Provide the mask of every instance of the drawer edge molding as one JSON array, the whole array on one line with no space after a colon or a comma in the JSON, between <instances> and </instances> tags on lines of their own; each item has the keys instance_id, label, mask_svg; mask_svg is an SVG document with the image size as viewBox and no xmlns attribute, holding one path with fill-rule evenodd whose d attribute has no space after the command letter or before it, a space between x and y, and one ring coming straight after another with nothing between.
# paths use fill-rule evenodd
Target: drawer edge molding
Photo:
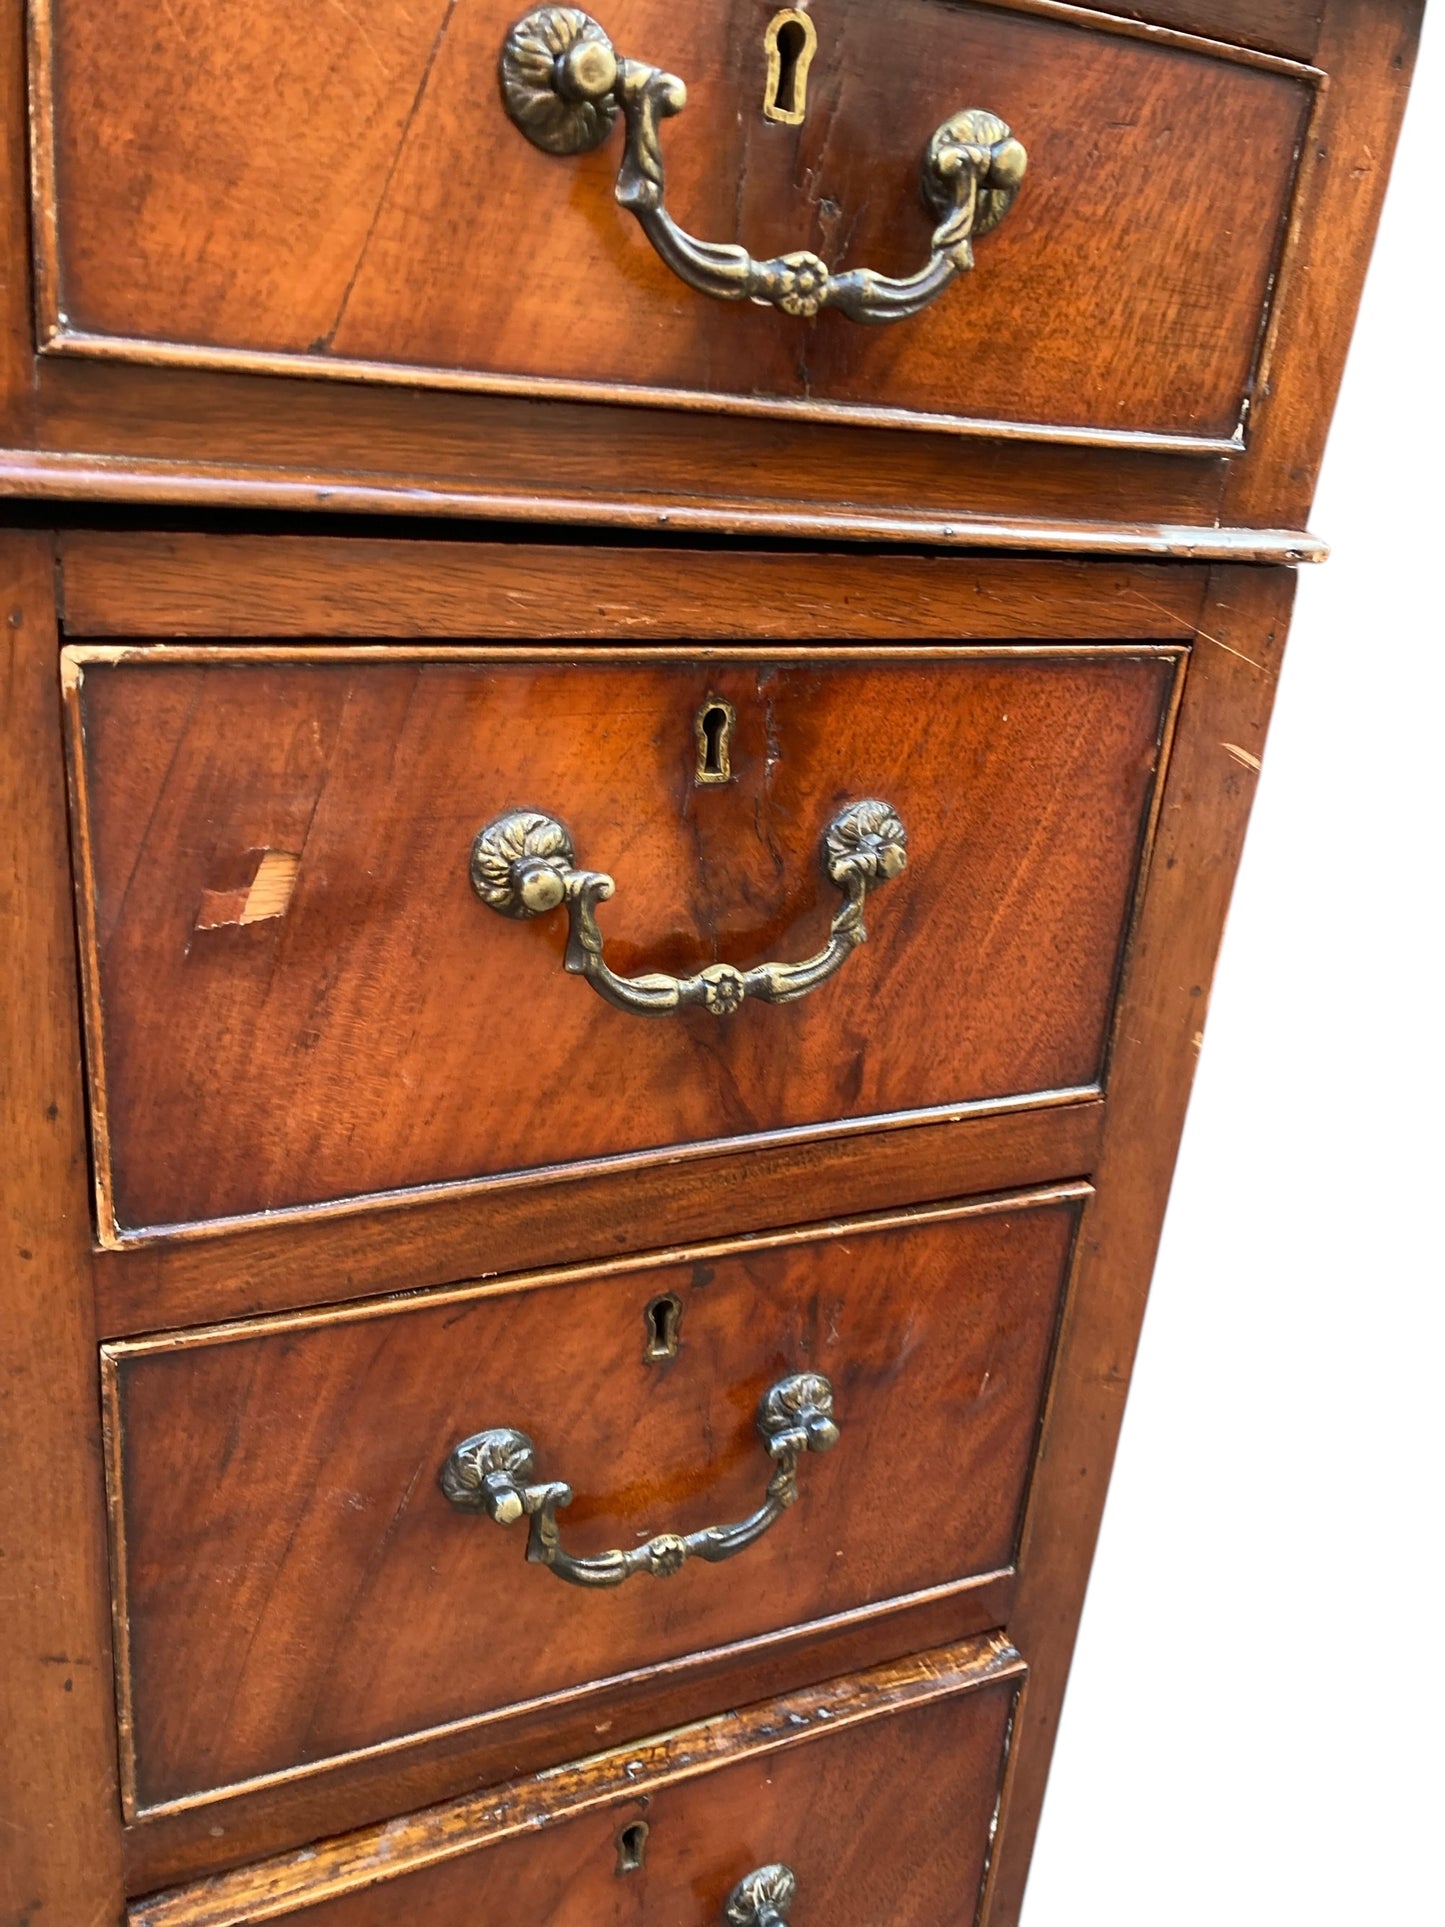
<instances>
[{"instance_id":1,"label":"drawer edge molding","mask_svg":"<svg viewBox=\"0 0 1445 1927\"><path fill-rule=\"evenodd\" d=\"M428 475L397 476L371 483L358 480L354 470L218 463L0 447L0 498L89 502L439 517L633 528L657 532L827 538L1047 553L1294 565L1324 561L1329 550L1320 538L1303 529L1010 516L869 510L818 497L767 507L746 498L670 499L665 507L644 491L619 495L455 486ZM985 430L993 439L1016 439L998 425Z\"/></svg>"},{"instance_id":2,"label":"drawer edge molding","mask_svg":"<svg viewBox=\"0 0 1445 1927\"><path fill-rule=\"evenodd\" d=\"M1080 1178L1008 1188L927 1205L834 1217L741 1235L690 1240L681 1244L566 1265L546 1266L498 1276L474 1276L428 1291L398 1289L384 1295L328 1305L312 1305L270 1315L213 1320L185 1330L160 1330L102 1343L102 1357L108 1361L202 1348L266 1334L320 1328L405 1316L425 1307L468 1303L480 1299L682 1265L704 1264L722 1257L849 1239L880 1232L1087 1202L1096 1195L1092 1182Z\"/></svg>"},{"instance_id":3,"label":"drawer edge molding","mask_svg":"<svg viewBox=\"0 0 1445 1927\"><path fill-rule=\"evenodd\" d=\"M208 1243L269 1228L296 1228L452 1202L485 1202L501 1192L547 1190L557 1184L725 1158L785 1147L819 1145L972 1120L1087 1106L1104 1099L1103 1087L1091 1084L1057 1091L1030 1092L1001 1099L986 1099L757 1133L734 1139L709 1139L463 1181L350 1196L343 1199L240 1216L131 1229L110 1229L107 1195L101 1194L99 1209L103 1229L97 1243L102 1251L122 1252ZM103 1129L96 1134L102 1145L108 1142Z\"/></svg>"},{"instance_id":4,"label":"drawer edge molding","mask_svg":"<svg viewBox=\"0 0 1445 1927\"><path fill-rule=\"evenodd\" d=\"M293 354L243 349L197 349L188 344L115 337L62 328L44 341L39 352L44 359L131 363L166 370L199 370L488 396L669 411L686 416L732 416L810 426L903 431L1114 453L1164 454L1204 461L1239 458L1248 452L1243 423L1231 436L1212 436L938 414L872 403L816 403L629 384L612 385L560 378L474 374L430 366L331 358L324 363ZM42 451L25 452L30 461ZM151 466L140 457L134 466Z\"/></svg>"},{"instance_id":5,"label":"drawer edge molding","mask_svg":"<svg viewBox=\"0 0 1445 1927\"><path fill-rule=\"evenodd\" d=\"M770 1754L840 1730L999 1682L1025 1679L1025 1661L1004 1634L993 1634L754 1706L740 1713L684 1726L649 1743L621 1747L522 1781L420 1811L410 1816L133 1903L127 1927L237 1927L240 1922L261 1922L387 1881L584 1814L620 1798L631 1798L691 1779L738 1760Z\"/></svg>"},{"instance_id":6,"label":"drawer edge molding","mask_svg":"<svg viewBox=\"0 0 1445 1927\"><path fill-rule=\"evenodd\" d=\"M106 1340L341 1304L369 1295L425 1290L470 1279L514 1276L538 1269L616 1259L637 1263L651 1248L678 1249L713 1240L723 1196L734 1235L752 1236L797 1221L798 1186L806 1181L813 1220L866 1212L913 1212L955 1199L1017 1192L1086 1175L1095 1162L1107 1106L1093 1091L1042 1107L992 1109L962 1117L900 1120L900 1127L818 1143L760 1146L688 1162L660 1161L647 1171L581 1173L544 1187L377 1204L373 1209L286 1223L251 1222L226 1236L151 1242L93 1251L99 1335Z\"/></svg>"}]
</instances>

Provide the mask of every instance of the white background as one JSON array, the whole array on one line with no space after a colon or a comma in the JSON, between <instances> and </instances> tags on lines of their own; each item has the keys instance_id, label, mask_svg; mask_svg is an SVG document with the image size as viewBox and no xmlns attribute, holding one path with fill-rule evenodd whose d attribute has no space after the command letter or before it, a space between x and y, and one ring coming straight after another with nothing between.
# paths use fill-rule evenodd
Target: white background
<instances>
[{"instance_id":1,"label":"white background","mask_svg":"<svg viewBox=\"0 0 1445 1927\"><path fill-rule=\"evenodd\" d=\"M1326 569L1305 571L1105 1521L1025 1911L1025 1927L1399 1927L1445 1922L1445 1701L1442 1697L1445 1361L1442 1153L1445 963L1440 806L1445 760L1445 216L1445 8L1436 0L1311 527L1335 547Z\"/></svg>"}]
</instances>

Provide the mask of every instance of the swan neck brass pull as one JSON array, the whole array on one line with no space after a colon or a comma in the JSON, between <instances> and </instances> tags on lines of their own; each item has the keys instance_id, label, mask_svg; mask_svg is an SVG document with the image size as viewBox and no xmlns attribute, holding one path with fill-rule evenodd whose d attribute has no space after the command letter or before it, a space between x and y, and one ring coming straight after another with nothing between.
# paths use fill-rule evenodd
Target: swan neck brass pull
<instances>
[{"instance_id":1,"label":"swan neck brass pull","mask_svg":"<svg viewBox=\"0 0 1445 1927\"><path fill-rule=\"evenodd\" d=\"M606 140L620 111L625 123L624 153L615 188L617 201L636 217L660 258L694 290L725 300L748 300L805 318L833 308L854 322L881 323L911 317L934 300L957 274L973 268L973 241L1000 224L1017 195L1027 169L1027 152L997 115L973 108L956 113L934 132L923 157L921 191L936 220L928 261L913 275L897 279L864 269L835 273L815 254L804 249L759 262L740 244L702 242L679 227L665 209L660 123L684 110L688 93L682 80L645 63L618 56L605 32L590 15L568 6L547 6L529 14L512 28L504 44L500 70L504 105L513 122L542 151L565 156L590 150Z\"/></svg>"},{"instance_id":2,"label":"swan neck brass pull","mask_svg":"<svg viewBox=\"0 0 1445 1927\"><path fill-rule=\"evenodd\" d=\"M732 1013L749 997L775 1004L791 1002L811 992L840 969L854 949L868 939L864 918L867 893L906 868L906 831L891 805L868 799L846 809L829 825L822 842L825 873L846 899L832 920L828 945L802 963L765 963L747 971L716 963L685 979L657 973L630 978L618 976L605 962L596 906L616 893L611 876L577 869L571 836L557 820L539 812L513 811L493 821L475 838L471 859L471 881L483 903L510 918L535 918L566 904L571 922L564 969L585 977L602 997L620 1009L643 1015L664 1015L699 1004L718 1016Z\"/></svg>"},{"instance_id":3,"label":"swan neck brass pull","mask_svg":"<svg viewBox=\"0 0 1445 1927\"><path fill-rule=\"evenodd\" d=\"M774 1467L761 1505L745 1521L683 1534L664 1533L637 1547L577 1558L562 1548L556 1513L572 1503L573 1489L563 1482L532 1482L537 1451L530 1437L514 1428L496 1428L472 1435L455 1448L443 1465L439 1479L446 1498L461 1510L484 1512L503 1527L526 1517L531 1521L526 1560L548 1567L558 1578L584 1588L613 1588L638 1573L669 1577L694 1557L715 1564L731 1558L761 1538L799 1498L798 1469L804 1454L828 1451L840 1434L833 1416L833 1390L827 1378L806 1372L777 1381L761 1399L756 1418L757 1428Z\"/></svg>"},{"instance_id":4,"label":"swan neck brass pull","mask_svg":"<svg viewBox=\"0 0 1445 1927\"><path fill-rule=\"evenodd\" d=\"M725 1919L729 1927L789 1927L789 1911L796 1894L797 1883L795 1874L786 1864L776 1863L757 1869L734 1887L726 1905Z\"/></svg>"}]
</instances>

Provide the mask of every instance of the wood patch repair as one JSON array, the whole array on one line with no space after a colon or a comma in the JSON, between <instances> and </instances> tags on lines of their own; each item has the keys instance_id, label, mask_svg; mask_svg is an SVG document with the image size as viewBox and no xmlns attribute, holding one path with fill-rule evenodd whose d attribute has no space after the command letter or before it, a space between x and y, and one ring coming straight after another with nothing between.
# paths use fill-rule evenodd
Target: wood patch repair
<instances>
[{"instance_id":1,"label":"wood patch repair","mask_svg":"<svg viewBox=\"0 0 1445 1927\"><path fill-rule=\"evenodd\" d=\"M298 880L301 859L299 854L270 850L251 853L259 859L250 883L238 889L204 890L195 924L197 932L244 925L285 917Z\"/></svg>"}]
</instances>

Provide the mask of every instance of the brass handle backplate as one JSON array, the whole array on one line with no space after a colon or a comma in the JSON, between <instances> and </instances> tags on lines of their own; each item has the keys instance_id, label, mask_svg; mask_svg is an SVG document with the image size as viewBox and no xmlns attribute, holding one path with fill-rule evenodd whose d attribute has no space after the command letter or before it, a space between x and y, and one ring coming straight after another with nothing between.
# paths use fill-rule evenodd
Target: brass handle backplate
<instances>
[{"instance_id":1,"label":"brass handle backplate","mask_svg":"<svg viewBox=\"0 0 1445 1927\"><path fill-rule=\"evenodd\" d=\"M529 14L510 29L501 55L501 87L507 113L524 134L544 152L565 156L594 149L607 138L620 111L625 123L624 153L616 185L616 200L636 217L660 258L694 290L726 300L748 300L806 318L833 308L854 322L883 323L910 317L932 302L957 274L973 268L973 241L998 225L1013 204L1027 168L1026 150L997 116L976 108L955 113L936 130L924 151L922 193L937 222L928 261L917 273L899 280L864 269L835 273L815 254L804 249L759 262L741 245L701 241L680 228L665 209L660 122L683 111L688 93L683 81L648 64L618 56L602 26L576 7L545 6Z\"/></svg>"},{"instance_id":2,"label":"brass handle backplate","mask_svg":"<svg viewBox=\"0 0 1445 1927\"><path fill-rule=\"evenodd\" d=\"M452 1504L464 1510L487 1513L497 1524L510 1525L525 1516L531 1519L526 1560L548 1567L561 1579L584 1588L611 1588L640 1573L669 1577L694 1556L712 1564L729 1559L759 1540L798 1499L798 1467L804 1453L829 1451L840 1435L833 1416L833 1391L828 1379L814 1374L796 1374L774 1383L761 1400L755 1422L774 1468L761 1506L742 1522L683 1534L664 1533L639 1546L576 1558L562 1547L556 1513L572 1502L573 1488L563 1482L532 1482L537 1448L526 1434L510 1428L490 1429L467 1438L447 1457L440 1474L441 1489Z\"/></svg>"},{"instance_id":3,"label":"brass handle backplate","mask_svg":"<svg viewBox=\"0 0 1445 1927\"><path fill-rule=\"evenodd\" d=\"M770 1003L789 1003L809 993L833 975L867 936L864 917L867 892L906 868L906 831L891 805L868 799L849 807L831 822L823 838L823 863L829 879L846 897L833 919L826 949L799 963L767 963L745 971L717 963L685 979L659 973L624 979L607 966L595 907L615 894L612 877L575 868L572 838L555 818L532 811L513 811L491 822L475 838L470 875L476 892L489 907L510 918L537 918L566 903L571 920L564 969L586 977L599 994L619 1009L656 1016L699 1005L720 1016L734 1012L748 996Z\"/></svg>"},{"instance_id":4,"label":"brass handle backplate","mask_svg":"<svg viewBox=\"0 0 1445 1927\"><path fill-rule=\"evenodd\" d=\"M776 1863L758 1869L744 1878L733 1890L726 1904L725 1919L729 1927L788 1927L789 1911L796 1894L796 1876L786 1864Z\"/></svg>"}]
</instances>

